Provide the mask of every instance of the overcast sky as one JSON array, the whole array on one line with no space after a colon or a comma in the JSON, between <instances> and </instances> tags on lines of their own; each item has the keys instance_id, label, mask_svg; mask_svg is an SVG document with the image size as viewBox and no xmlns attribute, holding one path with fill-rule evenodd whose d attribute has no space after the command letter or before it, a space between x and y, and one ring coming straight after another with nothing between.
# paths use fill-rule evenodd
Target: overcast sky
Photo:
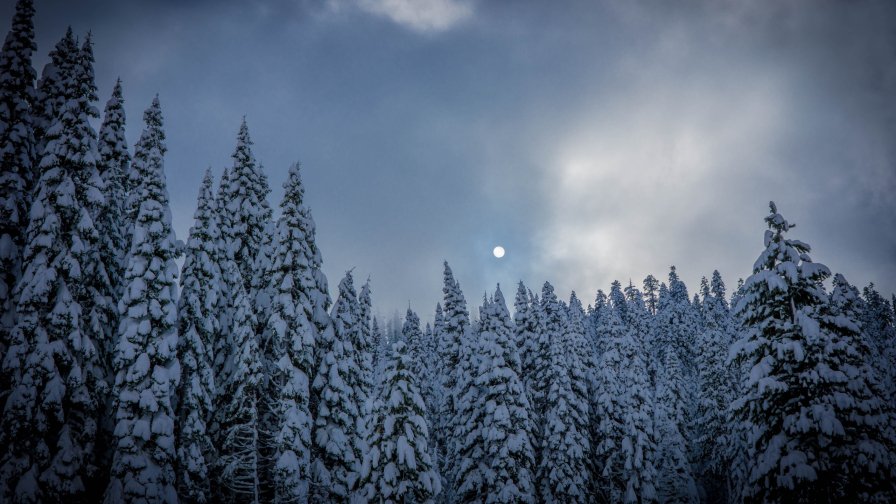
<instances>
[{"instance_id":1,"label":"overcast sky","mask_svg":"<svg viewBox=\"0 0 896 504\"><path fill-rule=\"evenodd\" d=\"M473 310L498 281L510 300L520 278L533 290L549 279L564 297L574 288L586 303L613 280L640 282L649 272L663 280L674 263L693 294L701 277L719 269L730 288L748 273L761 248L768 200L774 199L783 215L799 225L790 234L812 245L814 258L861 286L873 280L888 297L896 286L896 3L888 1L641 1L311 0L201 1L36 0L37 69L68 24L82 37L90 29L95 39L96 71L102 108L118 75L123 79L131 147L139 136L141 112L159 92L168 140L166 167L177 235L186 239L202 174L210 165L218 176L229 163L241 117L246 115L256 150L272 184L271 204L277 209L288 165L300 160L332 292L345 270L354 267L359 282L370 275L378 311L383 316L410 303L427 320L441 294L442 260L450 262ZM0 16L7 28L14 2L2 2ZM508 253L501 261L490 255L494 245L503 245Z\"/></svg>"}]
</instances>

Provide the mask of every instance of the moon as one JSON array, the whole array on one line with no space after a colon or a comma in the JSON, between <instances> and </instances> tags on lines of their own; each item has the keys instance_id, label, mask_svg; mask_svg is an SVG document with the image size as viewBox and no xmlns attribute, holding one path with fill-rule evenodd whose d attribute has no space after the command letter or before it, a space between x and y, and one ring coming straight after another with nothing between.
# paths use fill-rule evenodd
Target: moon
<instances>
[{"instance_id":1,"label":"moon","mask_svg":"<svg viewBox=\"0 0 896 504\"><path fill-rule=\"evenodd\" d=\"M505 249L501 246L497 246L493 249L493 253L494 257L498 258L502 258L505 254Z\"/></svg>"}]
</instances>

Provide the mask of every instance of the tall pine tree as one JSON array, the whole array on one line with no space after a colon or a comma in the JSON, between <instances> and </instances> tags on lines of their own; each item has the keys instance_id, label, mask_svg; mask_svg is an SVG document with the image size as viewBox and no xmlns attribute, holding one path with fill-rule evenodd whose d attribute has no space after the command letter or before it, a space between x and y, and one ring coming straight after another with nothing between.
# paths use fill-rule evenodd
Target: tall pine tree
<instances>
[{"instance_id":1,"label":"tall pine tree","mask_svg":"<svg viewBox=\"0 0 896 504\"><path fill-rule=\"evenodd\" d=\"M432 500L441 490L440 478L430 457L428 429L425 418L425 406L419 391L411 360L402 342L396 342L388 359L383 384L373 410L374 419L368 443L371 449L365 456L361 472L361 489L359 493L363 501L384 504L424 503Z\"/></svg>"},{"instance_id":2,"label":"tall pine tree","mask_svg":"<svg viewBox=\"0 0 896 504\"><path fill-rule=\"evenodd\" d=\"M32 0L18 0L12 22L12 26L5 39L0 56L0 355L6 355L10 342L10 334L16 322L16 303L14 292L22 272L22 252L25 242L32 189L36 181L35 168L37 154L34 136L32 110L35 94L35 83L36 73L32 65L32 53L36 50L33 21L34 9ZM3 403L11 385L5 376L0 381L0 405Z\"/></svg>"},{"instance_id":3,"label":"tall pine tree","mask_svg":"<svg viewBox=\"0 0 896 504\"><path fill-rule=\"evenodd\" d=\"M173 402L180 375L180 365L176 354L178 342L177 315L178 298L176 257L177 251L165 179L163 158L166 150L160 105L157 96L144 114L145 129L137 145L135 168L141 182L138 188L140 201L125 273L126 287L119 303L120 322L114 363L115 375L114 401L117 443L114 454L111 479L104 498L107 503L132 502L178 502L175 481L175 417Z\"/></svg>"},{"instance_id":4,"label":"tall pine tree","mask_svg":"<svg viewBox=\"0 0 896 504\"><path fill-rule=\"evenodd\" d=\"M107 277L98 253L99 236L94 223L97 209L103 205L103 185L96 166L96 133L89 122L95 117L92 60L79 49L71 36L72 66L61 83L64 104L46 135L46 149L40 163L40 176L31 205L22 262L23 274L17 288L17 319L3 363L3 375L17 386L6 399L0 435L0 445L5 446L0 465L0 500L12 501L12 494L24 501L57 501L97 496L102 472L97 465L98 426L108 388L102 362L105 333L97 314L109 312L111 301L103 287Z\"/></svg>"},{"instance_id":5,"label":"tall pine tree","mask_svg":"<svg viewBox=\"0 0 896 504\"><path fill-rule=\"evenodd\" d=\"M209 503L212 499L210 478L216 452L209 430L213 411L216 386L213 370L213 345L222 335L217 311L222 308L220 256L220 239L213 193L213 179L210 170L205 174L199 194L194 225L191 229L181 276L181 294L178 306L178 359L181 365L181 377L178 392L177 417L177 475L179 495L184 502Z\"/></svg>"},{"instance_id":6,"label":"tall pine tree","mask_svg":"<svg viewBox=\"0 0 896 504\"><path fill-rule=\"evenodd\" d=\"M893 499L892 414L884 410L880 398L876 397L868 379L868 368L860 363L855 322L832 308L821 282L831 274L825 266L811 261L808 244L784 236L793 227L771 202L764 242L765 248L754 264L753 273L745 283L743 295L736 308L748 331L732 348L738 360L752 367L733 406L739 424L734 427L747 434L747 478L735 497L750 502L884 501Z\"/></svg>"}]
</instances>

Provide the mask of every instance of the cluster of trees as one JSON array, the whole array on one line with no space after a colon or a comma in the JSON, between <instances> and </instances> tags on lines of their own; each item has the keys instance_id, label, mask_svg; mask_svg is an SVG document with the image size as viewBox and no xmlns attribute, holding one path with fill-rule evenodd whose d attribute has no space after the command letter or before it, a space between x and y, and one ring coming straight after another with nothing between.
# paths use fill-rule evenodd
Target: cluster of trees
<instances>
[{"instance_id":1,"label":"cluster of trees","mask_svg":"<svg viewBox=\"0 0 896 504\"><path fill-rule=\"evenodd\" d=\"M749 278L729 297L718 271L691 298L673 266L665 284L648 275L641 289L616 282L586 307L574 294L562 301L548 282L536 293L518 284L512 314L499 285L473 316L447 262L444 266L442 301L427 325L409 307L402 322L376 320L369 282L357 289L350 271L340 280L335 301L331 299L298 164L289 170L277 219L268 201L269 186L243 120L232 161L216 188L210 171L203 180L188 242L174 239L164 172L165 134L157 97L143 115L144 127L132 154L127 144L121 82L116 84L97 133L90 122L99 119L90 37L79 43L70 29L53 50L39 80L31 63L34 45L32 0L20 0L0 56L0 351L0 502L563 502L889 502L896 499L896 335L893 306L870 285L861 291L809 258L809 245L786 237L791 226L771 204L763 250Z\"/></svg>"}]
</instances>

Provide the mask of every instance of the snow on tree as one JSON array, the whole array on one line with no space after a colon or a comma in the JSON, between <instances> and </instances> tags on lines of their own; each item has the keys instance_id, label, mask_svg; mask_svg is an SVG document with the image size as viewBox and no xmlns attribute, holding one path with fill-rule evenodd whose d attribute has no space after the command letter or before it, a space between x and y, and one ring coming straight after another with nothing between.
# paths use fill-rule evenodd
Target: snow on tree
<instances>
[{"instance_id":1,"label":"snow on tree","mask_svg":"<svg viewBox=\"0 0 896 504\"><path fill-rule=\"evenodd\" d=\"M566 362L574 399L572 405L575 409L575 415L571 417L573 421L578 422L575 426L577 432L588 438L589 449L593 445L590 428L592 423L590 397L595 385L594 380L593 367L595 363L592 348L586 338L585 315L581 302L573 291L570 296L569 304L564 315L564 324L563 336L561 341L566 355ZM589 452L585 453L589 455L588 466L594 465Z\"/></svg>"},{"instance_id":2,"label":"snow on tree","mask_svg":"<svg viewBox=\"0 0 896 504\"><path fill-rule=\"evenodd\" d=\"M845 440L838 442L835 438L821 454L826 458L821 465L839 479L840 499L859 502L892 501L896 496L896 430L894 409L886 400L887 392L875 367L866 360L872 353L871 345L859 329L859 292L839 273L833 278L833 288L829 305L824 306L819 318L822 331L830 332L830 340L824 342L824 350L833 351L839 358L841 375L826 399L829 410L842 410L834 414L841 424ZM845 394L852 394L853 404L843 403ZM834 433L840 434L835 426Z\"/></svg>"},{"instance_id":3,"label":"snow on tree","mask_svg":"<svg viewBox=\"0 0 896 504\"><path fill-rule=\"evenodd\" d=\"M656 486L659 502L695 503L699 501L695 479L688 456L688 447L684 437L688 431L685 424L686 418L683 390L685 386L681 364L678 359L678 353L671 346L665 350L663 366L659 370L656 382L656 390L654 416L657 454L655 458L655 466L657 474Z\"/></svg>"},{"instance_id":4,"label":"snow on tree","mask_svg":"<svg viewBox=\"0 0 896 504\"><path fill-rule=\"evenodd\" d=\"M658 300L659 282L653 275L648 275L643 281L643 287L644 301L647 309L652 316L656 314Z\"/></svg>"},{"instance_id":5,"label":"snow on tree","mask_svg":"<svg viewBox=\"0 0 896 504\"><path fill-rule=\"evenodd\" d=\"M250 138L246 121L243 118L237 138L237 145L232 155L233 165L222 180L220 199L226 207L226 211L222 213L222 237L232 250L233 258L244 281L244 289L253 297L252 281L256 255L266 241L265 232L272 213L267 197L270 192L262 167L256 161L251 148L253 144Z\"/></svg>"},{"instance_id":6,"label":"snow on tree","mask_svg":"<svg viewBox=\"0 0 896 504\"><path fill-rule=\"evenodd\" d=\"M699 467L702 487L710 500L721 501L726 500L727 477L729 464L726 453L729 434L727 409L736 392L734 386L739 374L728 362L728 351L734 337L734 329L727 302L724 284L718 271L713 271L711 287L707 284L701 288L704 329L699 336L696 344L697 386L695 461Z\"/></svg>"},{"instance_id":7,"label":"snow on tree","mask_svg":"<svg viewBox=\"0 0 896 504\"><path fill-rule=\"evenodd\" d=\"M261 444L260 436L261 424L260 411L264 386L264 375L261 351L255 329L257 325L248 295L243 286L242 277L232 257L223 254L221 264L223 284L223 298L225 309L229 314L226 320L227 325L222 327L223 336L215 347L215 374L216 386L215 411L211 430L214 443L218 450L215 468L215 501L260 503L262 497L260 488L263 475L263 462L260 458Z\"/></svg>"},{"instance_id":8,"label":"snow on tree","mask_svg":"<svg viewBox=\"0 0 896 504\"><path fill-rule=\"evenodd\" d=\"M484 494L487 474L481 463L485 455L485 448L482 434L483 398L484 391L476 384L476 375L479 365L479 347L477 339L478 334L476 325L465 326L459 351L459 369L452 394L455 406L449 419L448 438L445 467L451 471L451 485L446 495L450 501L457 499L468 501Z\"/></svg>"},{"instance_id":9,"label":"snow on tree","mask_svg":"<svg viewBox=\"0 0 896 504\"><path fill-rule=\"evenodd\" d=\"M314 456L312 463L313 500L322 502L343 501L349 498L356 482L361 455L359 434L356 422L359 416L358 399L355 388L358 381L359 370L354 342L357 329L358 303L351 272L347 272L339 285L339 295L332 309L331 316L333 329L328 336L320 340L321 348L317 374L313 384L320 400L314 426Z\"/></svg>"},{"instance_id":10,"label":"snow on tree","mask_svg":"<svg viewBox=\"0 0 896 504\"><path fill-rule=\"evenodd\" d=\"M374 391L379 387L387 359L387 355L389 350L389 345L387 339L384 334L376 317L373 317L371 325L371 333L374 344L373 362L374 376L373 385L374 383Z\"/></svg>"},{"instance_id":11,"label":"snow on tree","mask_svg":"<svg viewBox=\"0 0 896 504\"><path fill-rule=\"evenodd\" d=\"M108 265L117 270L118 266L112 259L104 255L102 217L107 214L109 195L105 194L106 188L98 163L99 159L97 135L90 125L86 124L75 136L80 142L78 148L93 170L77 172L86 185L98 174L103 194L98 198L90 198L86 200L85 206L91 214L98 237L99 244L95 247L98 260L94 273L85 278L91 299L85 303L86 315L90 325L90 329L97 341L101 361L111 383L112 378L111 355L114 351L118 318L116 302L120 296L118 287L108 272ZM79 51L76 67L72 70L75 84L74 98L83 104L84 116L91 119L98 119L98 112L93 103L98 100L93 68L94 60L91 36L88 34ZM52 136L52 129L47 135Z\"/></svg>"},{"instance_id":12,"label":"snow on tree","mask_svg":"<svg viewBox=\"0 0 896 504\"><path fill-rule=\"evenodd\" d=\"M599 498L605 502L653 502L657 501L655 460L656 456L656 441L653 422L654 402L644 361L642 345L624 325L618 309L604 310L600 329L606 341L606 349L601 357L596 380L595 416L598 423L594 454L600 469L600 479L597 484Z\"/></svg>"},{"instance_id":13,"label":"snow on tree","mask_svg":"<svg viewBox=\"0 0 896 504\"><path fill-rule=\"evenodd\" d=\"M3 377L16 386L7 397L0 432L0 446L5 446L0 461L0 500L39 501L62 501L96 496L101 469L96 465L98 426L108 387L102 363L105 332L100 315L112 308L105 289L107 277L97 250L99 238L94 222L95 210L103 205L103 184L96 167L96 134L89 122L95 117L92 60L72 41L74 65L63 83L65 104L46 136L47 146L39 166L42 175L37 183L24 242L21 280L16 288L18 318L3 360Z\"/></svg>"},{"instance_id":14,"label":"snow on tree","mask_svg":"<svg viewBox=\"0 0 896 504\"><path fill-rule=\"evenodd\" d=\"M589 324L592 328L592 340L593 350L592 352L597 362L603 353L606 345L605 336L605 331L601 330L603 322L603 314L610 306L609 299L601 289L598 289L594 304L589 315Z\"/></svg>"},{"instance_id":15,"label":"snow on tree","mask_svg":"<svg viewBox=\"0 0 896 504\"><path fill-rule=\"evenodd\" d=\"M482 457L478 462L484 476L479 498L484 503L535 502L537 494L534 475L534 451L532 445L531 424L528 413L530 407L524 385L519 376L520 363L514 335L514 331L502 292L499 285L492 300L487 300L480 310L480 322L477 353L478 366L473 383L481 390L478 432L483 446Z\"/></svg>"},{"instance_id":16,"label":"snow on tree","mask_svg":"<svg viewBox=\"0 0 896 504\"><path fill-rule=\"evenodd\" d=\"M125 240L122 205L125 200L123 181L129 167L130 158L124 133L125 121L121 84L120 79L116 82L112 96L106 105L104 119L100 129L98 146L99 160L97 166L105 188L105 203L96 218L96 226L100 237L99 250L101 259L108 276L108 295L115 300L120 298L124 288L123 277L126 257L129 247ZM104 341L102 352L105 367L111 378L112 370L112 358L115 346L114 337L110 334ZM110 309L104 327L117 328L117 313Z\"/></svg>"},{"instance_id":17,"label":"snow on tree","mask_svg":"<svg viewBox=\"0 0 896 504\"><path fill-rule=\"evenodd\" d=\"M700 502L697 486L687 455L687 444L681 432L664 408L658 408L655 415L654 420L657 443L656 462L656 487L658 501L662 503L696 503Z\"/></svg>"},{"instance_id":18,"label":"snow on tree","mask_svg":"<svg viewBox=\"0 0 896 504\"><path fill-rule=\"evenodd\" d=\"M444 475L448 481L443 497L449 501L453 499L458 486L466 481L459 480L457 476L467 470L472 463L462 451L470 418L465 412L475 405L469 402L462 403L465 395L477 393L472 386L472 372L474 368L472 336L470 322L465 299L449 265L445 261L443 279L443 319L441 331L440 359L443 372L441 379L443 392L445 396L442 406L442 414L443 424L438 427L442 432L445 462L443 466L448 474ZM477 481L471 478L470 483Z\"/></svg>"},{"instance_id":19,"label":"snow on tree","mask_svg":"<svg viewBox=\"0 0 896 504\"><path fill-rule=\"evenodd\" d=\"M372 306L370 280L368 279L362 287L359 297L359 310L357 323L358 327L358 349L359 361L362 377L359 396L365 412L368 412L369 400L373 397L374 371L374 366L373 362L375 349L371 323L372 317Z\"/></svg>"},{"instance_id":20,"label":"snow on tree","mask_svg":"<svg viewBox=\"0 0 896 504\"><path fill-rule=\"evenodd\" d=\"M681 362L685 364L685 372L687 377L692 376L692 366L687 363L693 363L693 353L694 341L698 332L698 323L685 285L678 277L676 269L673 265L669 273L669 280L668 293L664 303L659 303L656 316L657 324L657 344L654 349L655 355L661 357L669 346L675 349Z\"/></svg>"},{"instance_id":21,"label":"snow on tree","mask_svg":"<svg viewBox=\"0 0 896 504\"><path fill-rule=\"evenodd\" d=\"M429 368L430 356L428 351L426 339L420 327L420 321L418 315L409 307L407 311L402 329L402 338L406 346L407 354L410 358L411 364L411 372L417 377L418 387L426 405L426 399L431 393L430 387ZM427 405L427 419L429 409Z\"/></svg>"},{"instance_id":22,"label":"snow on tree","mask_svg":"<svg viewBox=\"0 0 896 504\"><path fill-rule=\"evenodd\" d=\"M166 150L159 102L157 96L144 114L145 128L137 145L135 169L141 176L138 199L140 204L136 219L124 278L126 287L119 304L118 342L113 363L116 374L114 390L115 427L114 434L117 439L105 502L178 502L175 484L175 414L172 404L180 376L180 364L176 353L178 344L177 309L178 298L176 257L177 249L168 201L163 158Z\"/></svg>"},{"instance_id":23,"label":"snow on tree","mask_svg":"<svg viewBox=\"0 0 896 504\"><path fill-rule=\"evenodd\" d=\"M35 96L35 71L32 65L32 53L36 50L33 21L34 9L32 0L18 0L12 20L12 26L5 39L0 57L0 355L6 355L10 342L10 334L16 322L16 303L14 292L22 272L22 252L25 242L32 188L36 181L35 172L37 155L33 127L32 106ZM5 375L0 381L0 403L2 405L11 385Z\"/></svg>"},{"instance_id":24,"label":"snow on tree","mask_svg":"<svg viewBox=\"0 0 896 504\"><path fill-rule=\"evenodd\" d=\"M545 409L543 417L540 457L538 464L538 476L539 494L543 502L555 503L587 502L589 489L587 459L590 449L587 431L581 427L588 420L580 417L580 413L587 405L581 405L571 382L571 364L564 340L565 322L564 308L554 293L553 287L547 281L542 289L541 308L543 337L549 342L548 368L545 374L547 389L544 398Z\"/></svg>"},{"instance_id":25,"label":"snow on tree","mask_svg":"<svg viewBox=\"0 0 896 504\"><path fill-rule=\"evenodd\" d=\"M360 497L366 501L383 504L422 503L431 502L441 491L440 478L430 457L429 434L425 416L425 406L419 391L417 378L414 374L411 358L407 353L404 343L398 341L394 346L385 371L384 382L374 406L372 428L368 442L371 450L365 455L361 471Z\"/></svg>"},{"instance_id":26,"label":"snow on tree","mask_svg":"<svg viewBox=\"0 0 896 504\"><path fill-rule=\"evenodd\" d=\"M317 329L314 323L314 304L312 296L317 286L313 268L313 256L307 243L307 223L304 216L304 188L301 180L299 164L291 167L284 189L285 193L281 205L281 216L278 220L270 269L272 305L262 338L264 355L268 371L263 439L267 450L268 478L274 486L274 502L301 502L307 500L309 493L312 421L309 397Z\"/></svg>"},{"instance_id":27,"label":"snow on tree","mask_svg":"<svg viewBox=\"0 0 896 504\"><path fill-rule=\"evenodd\" d=\"M213 179L210 169L205 175L200 189L194 223L186 247L186 255L181 275L181 293L178 305L178 359L181 365L181 376L178 390L177 419L177 470L178 492L182 501L202 503L211 501L210 470L213 466L216 451L209 432L216 393L216 385L213 370L213 345L222 335L218 311L222 308L220 256L220 236L213 193Z\"/></svg>"},{"instance_id":28,"label":"snow on tree","mask_svg":"<svg viewBox=\"0 0 896 504\"><path fill-rule=\"evenodd\" d=\"M868 341L874 357L873 361L878 371L892 403L896 408L896 323L892 309L886 300L875 288L872 282L863 289L862 297L857 297L855 309L861 329Z\"/></svg>"},{"instance_id":29,"label":"snow on tree","mask_svg":"<svg viewBox=\"0 0 896 504\"><path fill-rule=\"evenodd\" d=\"M738 424L734 427L747 435L747 478L735 498L750 502L893 501L893 469L892 414L875 392L870 368L862 362L857 324L851 316L841 313L829 301L821 282L831 275L827 267L811 261L809 244L784 237L793 226L780 215L774 203L770 203L770 215L766 217L765 248L754 264L753 273L745 283L742 297L735 309L741 316L747 331L731 350L738 360L751 366L750 374L745 378L740 396L732 405Z\"/></svg>"},{"instance_id":30,"label":"snow on tree","mask_svg":"<svg viewBox=\"0 0 896 504\"><path fill-rule=\"evenodd\" d=\"M37 85L36 98L33 103L32 113L34 128L34 137L37 144L35 153L38 157L42 157L48 143L47 132L58 119L67 101L66 92L66 87L72 73L77 65L78 49L77 42L70 25L65 34L49 53L50 60L44 67ZM34 175L35 182L42 174L39 166L37 171Z\"/></svg>"},{"instance_id":31,"label":"snow on tree","mask_svg":"<svg viewBox=\"0 0 896 504\"><path fill-rule=\"evenodd\" d=\"M124 202L126 201L125 182L130 165L130 156L125 135L125 115L121 81L117 79L112 95L106 104L103 122L99 131L99 142L98 146L100 161L98 165L106 190L106 206L98 221L98 227L101 233L103 258L112 284L115 288L116 295L120 295L123 288L122 281L124 263L129 247L125 240Z\"/></svg>"},{"instance_id":32,"label":"snow on tree","mask_svg":"<svg viewBox=\"0 0 896 504\"><path fill-rule=\"evenodd\" d=\"M533 384L532 379L538 355L538 319L537 315L538 307L530 304L530 293L521 280L518 284L514 304L514 337L520 361L519 375L525 386L527 397L531 398ZM535 417L529 419L535 424ZM533 443L537 440L533 439Z\"/></svg>"}]
</instances>

